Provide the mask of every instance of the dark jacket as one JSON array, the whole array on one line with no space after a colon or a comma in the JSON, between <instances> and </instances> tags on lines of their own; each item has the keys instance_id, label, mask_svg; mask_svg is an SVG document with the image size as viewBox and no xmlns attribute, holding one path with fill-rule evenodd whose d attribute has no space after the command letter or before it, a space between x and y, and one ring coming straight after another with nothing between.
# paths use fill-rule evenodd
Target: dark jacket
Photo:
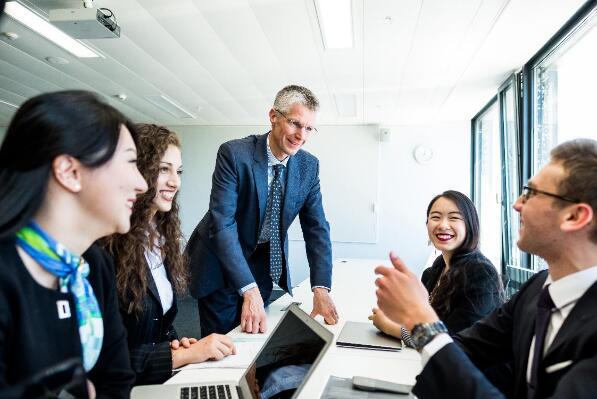
<instances>
[{"instance_id":1,"label":"dark jacket","mask_svg":"<svg viewBox=\"0 0 597 399\"><path fill-rule=\"evenodd\" d=\"M73 295L43 287L34 280L21 260L16 250L14 238L0 241L0 389L17 384L24 379L40 371L72 357L82 357L82 353ZM96 297L102 314L104 329L104 336L101 352L97 362L87 375L95 386L99 398L128 398L134 375L131 369L127 352L125 331L119 314L113 267L110 257L98 247L94 245L82 255L89 264L90 272L88 278ZM57 310L57 301L68 301L72 316L60 319Z\"/></svg>"},{"instance_id":2,"label":"dark jacket","mask_svg":"<svg viewBox=\"0 0 597 399\"><path fill-rule=\"evenodd\" d=\"M503 303L503 292L499 276L494 266L479 250L465 254L455 254L451 260L451 269L460 268L464 273L465 284L464 289L458 289L450 299L450 310L447 315L443 315L442 320L452 334L469 327L478 320L487 315ZM440 255L434 262L432 266L426 269L423 273L421 279L430 294L433 291L445 267L444 257Z\"/></svg>"},{"instance_id":3,"label":"dark jacket","mask_svg":"<svg viewBox=\"0 0 597 399\"><path fill-rule=\"evenodd\" d=\"M120 309L127 332L127 339L130 353L131 365L136 375L135 385L148 384L159 384L164 382L172 376L172 356L170 346L170 342L178 337L173 325L174 320L177 314L177 304L176 295L174 295L172 307L164 314L156 285L151 273L148 271L148 289L143 305L144 311L140 313L135 312L128 314L122 303Z\"/></svg>"},{"instance_id":4,"label":"dark jacket","mask_svg":"<svg viewBox=\"0 0 597 399\"><path fill-rule=\"evenodd\" d=\"M417 379L413 392L420 399L445 397L454 398L504 398L505 396L494 387L479 370L504 363L512 363L513 373L510 383L513 387L513 399L527 399L526 373L530 346L533 338L537 301L547 276L547 270L532 277L508 302L468 329L456 334L454 343L448 344L432 356ZM537 398L595 398L597 391L597 379L595 375L597 368L597 283L594 283L577 302L558 332L540 364ZM555 365L553 372L546 372Z\"/></svg>"},{"instance_id":5,"label":"dark jacket","mask_svg":"<svg viewBox=\"0 0 597 399\"><path fill-rule=\"evenodd\" d=\"M269 275L268 265L249 266L247 260L256 249L261 228L264 221L268 196L267 173L267 134L229 141L220 146L212 179L212 186L208 211L193 232L187 246L192 271L191 292L194 297L201 298L223 287L231 287L238 290ZM285 190L280 223L284 252L284 261L288 266L288 229L298 214L305 242L310 272L311 285L331 288L332 258L329 226L324 213L319 178L319 164L317 158L302 149L287 161ZM291 293L290 273L286 273L286 286Z\"/></svg>"}]
</instances>

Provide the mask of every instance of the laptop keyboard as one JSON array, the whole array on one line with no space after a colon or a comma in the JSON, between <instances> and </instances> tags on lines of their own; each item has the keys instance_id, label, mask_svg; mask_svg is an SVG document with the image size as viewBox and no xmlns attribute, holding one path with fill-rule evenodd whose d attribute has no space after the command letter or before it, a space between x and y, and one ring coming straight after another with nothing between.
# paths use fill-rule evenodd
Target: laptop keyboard
<instances>
[{"instance_id":1,"label":"laptop keyboard","mask_svg":"<svg viewBox=\"0 0 597 399\"><path fill-rule=\"evenodd\" d=\"M231 391L230 390L230 386L226 385L211 385L209 386L203 386L185 387L181 388L180 393L180 399L232 399Z\"/></svg>"}]
</instances>

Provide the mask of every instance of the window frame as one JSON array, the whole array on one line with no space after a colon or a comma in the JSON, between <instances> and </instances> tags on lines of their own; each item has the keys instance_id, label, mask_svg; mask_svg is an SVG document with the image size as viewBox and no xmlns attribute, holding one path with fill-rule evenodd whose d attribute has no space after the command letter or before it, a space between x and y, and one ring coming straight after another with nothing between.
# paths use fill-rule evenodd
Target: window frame
<instances>
[{"instance_id":1,"label":"window frame","mask_svg":"<svg viewBox=\"0 0 597 399\"><path fill-rule=\"evenodd\" d=\"M505 92L514 84L515 96L515 106L518 152L517 166L519 189L532 177L534 161L534 144L536 139L534 129L534 76L535 68L572 42L577 32L581 31L587 22L593 18L597 18L597 0L587 0L578 10L522 67L520 71L510 75L500 86L495 94L471 120L471 198L478 207L477 191L480 185L476 178L475 167L479 154L475 153L477 147L476 126L477 122L497 100L500 123L499 129L502 178L502 259L501 270L504 276L508 278L508 248L512 245L508 229L505 222L507 214L504 204L507 200L508 189L504 172L506 167L505 126ZM516 292L525 279L530 277L538 271L532 256L522 251L520 267L513 267L520 277L515 278L512 282L508 294Z\"/></svg>"}]
</instances>

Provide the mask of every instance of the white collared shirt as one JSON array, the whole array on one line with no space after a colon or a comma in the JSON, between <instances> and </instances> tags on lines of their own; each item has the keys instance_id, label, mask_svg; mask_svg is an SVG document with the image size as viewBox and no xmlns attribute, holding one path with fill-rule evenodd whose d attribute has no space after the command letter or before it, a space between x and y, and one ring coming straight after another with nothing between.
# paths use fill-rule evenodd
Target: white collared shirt
<instances>
[{"instance_id":1,"label":"white collared shirt","mask_svg":"<svg viewBox=\"0 0 597 399\"><path fill-rule=\"evenodd\" d=\"M572 274L553 282L549 274L544 284L551 284L549 288L550 295L556 307L551 316L546 335L544 349L544 355L552 343L559 330L577 302L597 280L597 265ZM422 366L424 367L430 358L442 348L453 341L451 337L447 334L439 334L422 349L421 354ZM535 337L533 337L530 347L529 354L529 360L527 366L527 382L530 381L530 370L534 348Z\"/></svg>"},{"instance_id":2,"label":"white collared shirt","mask_svg":"<svg viewBox=\"0 0 597 399\"><path fill-rule=\"evenodd\" d=\"M157 288L158 293L164 315L172 306L174 297L172 286L168 278L164 263L162 257L160 248L157 246L153 246L152 250L146 249L145 252L145 256L149 268Z\"/></svg>"}]
</instances>

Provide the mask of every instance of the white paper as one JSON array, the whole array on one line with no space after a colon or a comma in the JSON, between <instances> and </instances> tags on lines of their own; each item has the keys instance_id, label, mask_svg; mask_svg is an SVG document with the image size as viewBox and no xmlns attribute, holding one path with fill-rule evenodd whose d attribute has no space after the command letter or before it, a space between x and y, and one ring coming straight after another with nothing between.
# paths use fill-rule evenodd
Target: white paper
<instances>
[{"instance_id":1,"label":"white paper","mask_svg":"<svg viewBox=\"0 0 597 399\"><path fill-rule=\"evenodd\" d=\"M208 361L201 363L195 363L187 365L175 370L174 371L213 368L237 368L244 369L248 367L256 356L259 351L264 344L263 340L234 340L237 354L228 356L221 360L215 361Z\"/></svg>"}]
</instances>

